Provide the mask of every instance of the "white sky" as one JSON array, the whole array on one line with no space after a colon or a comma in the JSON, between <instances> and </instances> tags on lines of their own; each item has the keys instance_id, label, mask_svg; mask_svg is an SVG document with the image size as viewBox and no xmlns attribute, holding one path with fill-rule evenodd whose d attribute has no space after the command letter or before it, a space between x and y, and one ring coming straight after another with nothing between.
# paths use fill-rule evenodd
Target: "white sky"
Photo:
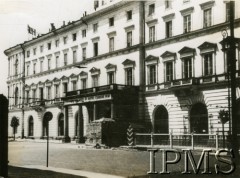
<instances>
[{"instance_id":1,"label":"white sky","mask_svg":"<svg viewBox=\"0 0 240 178\"><path fill-rule=\"evenodd\" d=\"M28 40L27 26L28 24L35 29L40 33L47 33L50 27L50 23L54 23L57 29L65 20L66 22L80 19L83 13L93 7L93 3L92 0L0 0L0 94L2 93L7 97L7 83L6 85L8 70L8 60L3 51L24 41Z\"/></svg>"}]
</instances>

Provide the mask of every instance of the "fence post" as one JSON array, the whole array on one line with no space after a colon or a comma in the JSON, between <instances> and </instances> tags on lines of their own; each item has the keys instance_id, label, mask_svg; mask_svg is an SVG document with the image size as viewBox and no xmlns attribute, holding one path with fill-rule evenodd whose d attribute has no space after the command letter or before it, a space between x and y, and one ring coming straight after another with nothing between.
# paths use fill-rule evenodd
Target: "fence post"
<instances>
[{"instance_id":1,"label":"fence post","mask_svg":"<svg viewBox=\"0 0 240 178\"><path fill-rule=\"evenodd\" d=\"M172 150L173 146L172 133L173 132L170 132L170 147Z\"/></svg>"},{"instance_id":2,"label":"fence post","mask_svg":"<svg viewBox=\"0 0 240 178\"><path fill-rule=\"evenodd\" d=\"M151 132L151 146L153 149L153 132Z\"/></svg>"},{"instance_id":3,"label":"fence post","mask_svg":"<svg viewBox=\"0 0 240 178\"><path fill-rule=\"evenodd\" d=\"M216 133L216 150L218 150L218 133Z\"/></svg>"},{"instance_id":4,"label":"fence post","mask_svg":"<svg viewBox=\"0 0 240 178\"><path fill-rule=\"evenodd\" d=\"M192 146L192 150L194 150L194 140L193 136L194 136L192 132L191 134L191 138Z\"/></svg>"},{"instance_id":5,"label":"fence post","mask_svg":"<svg viewBox=\"0 0 240 178\"><path fill-rule=\"evenodd\" d=\"M8 177L8 102L7 98L3 95L1 93L0 98L0 135L0 177Z\"/></svg>"}]
</instances>

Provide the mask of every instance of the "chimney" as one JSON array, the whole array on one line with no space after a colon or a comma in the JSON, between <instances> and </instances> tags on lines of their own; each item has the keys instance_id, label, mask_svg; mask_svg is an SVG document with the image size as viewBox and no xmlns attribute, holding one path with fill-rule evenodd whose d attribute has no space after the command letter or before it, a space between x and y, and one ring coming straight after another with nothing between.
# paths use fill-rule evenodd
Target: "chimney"
<instances>
[{"instance_id":1,"label":"chimney","mask_svg":"<svg viewBox=\"0 0 240 178\"><path fill-rule=\"evenodd\" d=\"M63 21L63 26L65 26L65 21Z\"/></svg>"},{"instance_id":2,"label":"chimney","mask_svg":"<svg viewBox=\"0 0 240 178\"><path fill-rule=\"evenodd\" d=\"M85 10L85 15L86 17L87 13Z\"/></svg>"},{"instance_id":3,"label":"chimney","mask_svg":"<svg viewBox=\"0 0 240 178\"><path fill-rule=\"evenodd\" d=\"M57 30L56 29L54 23L51 23L51 31Z\"/></svg>"}]
</instances>

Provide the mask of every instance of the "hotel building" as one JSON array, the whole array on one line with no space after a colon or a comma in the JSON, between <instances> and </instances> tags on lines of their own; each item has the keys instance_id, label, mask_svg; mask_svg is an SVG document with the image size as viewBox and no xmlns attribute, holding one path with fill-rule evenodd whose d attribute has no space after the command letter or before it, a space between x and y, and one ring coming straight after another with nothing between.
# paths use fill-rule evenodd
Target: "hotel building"
<instances>
[{"instance_id":1,"label":"hotel building","mask_svg":"<svg viewBox=\"0 0 240 178\"><path fill-rule=\"evenodd\" d=\"M47 113L51 113L53 117L49 124L49 136L55 139L61 139L66 142L76 139L84 142L88 133L88 124L102 118L110 118L120 124L131 123L142 127L144 132L153 131L157 133L172 133L176 135L184 133L194 133L211 134L222 130L222 125L218 117L221 110L228 111L228 80L227 59L222 49L221 41L229 33L229 2L221 0L168 0L136 1L112 0L108 1L94 1L95 11L85 15L78 20L64 24L59 28L52 27L49 32L5 50L9 64L8 84L9 100L9 124L14 119L19 119L16 136L37 139L46 137L47 123ZM235 36L240 38L240 10L239 12L240 2L235 1ZM237 70L239 70L239 40L237 46ZM13 136L13 128L9 125L9 136ZM240 96L239 83L236 89L238 99ZM228 121L224 125L226 131L230 130ZM237 82L240 76L237 72Z\"/></svg>"}]
</instances>

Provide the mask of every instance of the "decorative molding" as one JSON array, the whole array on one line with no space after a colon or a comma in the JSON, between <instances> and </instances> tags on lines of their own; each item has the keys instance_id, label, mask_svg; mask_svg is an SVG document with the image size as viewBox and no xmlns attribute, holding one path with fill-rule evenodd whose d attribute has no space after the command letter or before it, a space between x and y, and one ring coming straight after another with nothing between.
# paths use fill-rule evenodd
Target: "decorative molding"
<instances>
[{"instance_id":1,"label":"decorative molding","mask_svg":"<svg viewBox=\"0 0 240 178\"><path fill-rule=\"evenodd\" d=\"M215 2L216 1L213 0L200 4L201 9L204 10L210 8L212 8Z\"/></svg>"},{"instance_id":2,"label":"decorative molding","mask_svg":"<svg viewBox=\"0 0 240 178\"><path fill-rule=\"evenodd\" d=\"M209 52L215 52L217 48L217 44L215 43L205 42L198 47L200 50L200 54L201 54Z\"/></svg>"},{"instance_id":3,"label":"decorative molding","mask_svg":"<svg viewBox=\"0 0 240 178\"><path fill-rule=\"evenodd\" d=\"M135 29L135 25L129 25L131 26L124 27L125 31L127 32L131 31Z\"/></svg>"},{"instance_id":4,"label":"decorative molding","mask_svg":"<svg viewBox=\"0 0 240 178\"><path fill-rule=\"evenodd\" d=\"M95 37L91 39L93 43L98 42L100 39L99 35L98 37Z\"/></svg>"},{"instance_id":5,"label":"decorative molding","mask_svg":"<svg viewBox=\"0 0 240 178\"><path fill-rule=\"evenodd\" d=\"M158 23L158 19L151 19L153 20L149 20L145 23L149 26L152 26L157 24Z\"/></svg>"},{"instance_id":6,"label":"decorative molding","mask_svg":"<svg viewBox=\"0 0 240 178\"><path fill-rule=\"evenodd\" d=\"M175 13L172 13L168 15L162 17L164 22L166 22L170 21L175 17Z\"/></svg>"},{"instance_id":7,"label":"decorative molding","mask_svg":"<svg viewBox=\"0 0 240 178\"><path fill-rule=\"evenodd\" d=\"M183 10L180 11L181 15L183 16L191 14L194 10L194 7L190 7L188 8L187 8Z\"/></svg>"},{"instance_id":8,"label":"decorative molding","mask_svg":"<svg viewBox=\"0 0 240 178\"><path fill-rule=\"evenodd\" d=\"M116 36L116 31L112 31L112 32L107 33L109 39L110 38Z\"/></svg>"},{"instance_id":9,"label":"decorative molding","mask_svg":"<svg viewBox=\"0 0 240 178\"><path fill-rule=\"evenodd\" d=\"M90 69L91 75L99 75L100 73L100 69L93 67L94 68Z\"/></svg>"},{"instance_id":10,"label":"decorative molding","mask_svg":"<svg viewBox=\"0 0 240 178\"><path fill-rule=\"evenodd\" d=\"M185 47L182 48L178 53L180 54L180 58L188 57L191 56L191 57L194 56L194 55L196 51L194 48L190 48L185 46Z\"/></svg>"}]
</instances>

